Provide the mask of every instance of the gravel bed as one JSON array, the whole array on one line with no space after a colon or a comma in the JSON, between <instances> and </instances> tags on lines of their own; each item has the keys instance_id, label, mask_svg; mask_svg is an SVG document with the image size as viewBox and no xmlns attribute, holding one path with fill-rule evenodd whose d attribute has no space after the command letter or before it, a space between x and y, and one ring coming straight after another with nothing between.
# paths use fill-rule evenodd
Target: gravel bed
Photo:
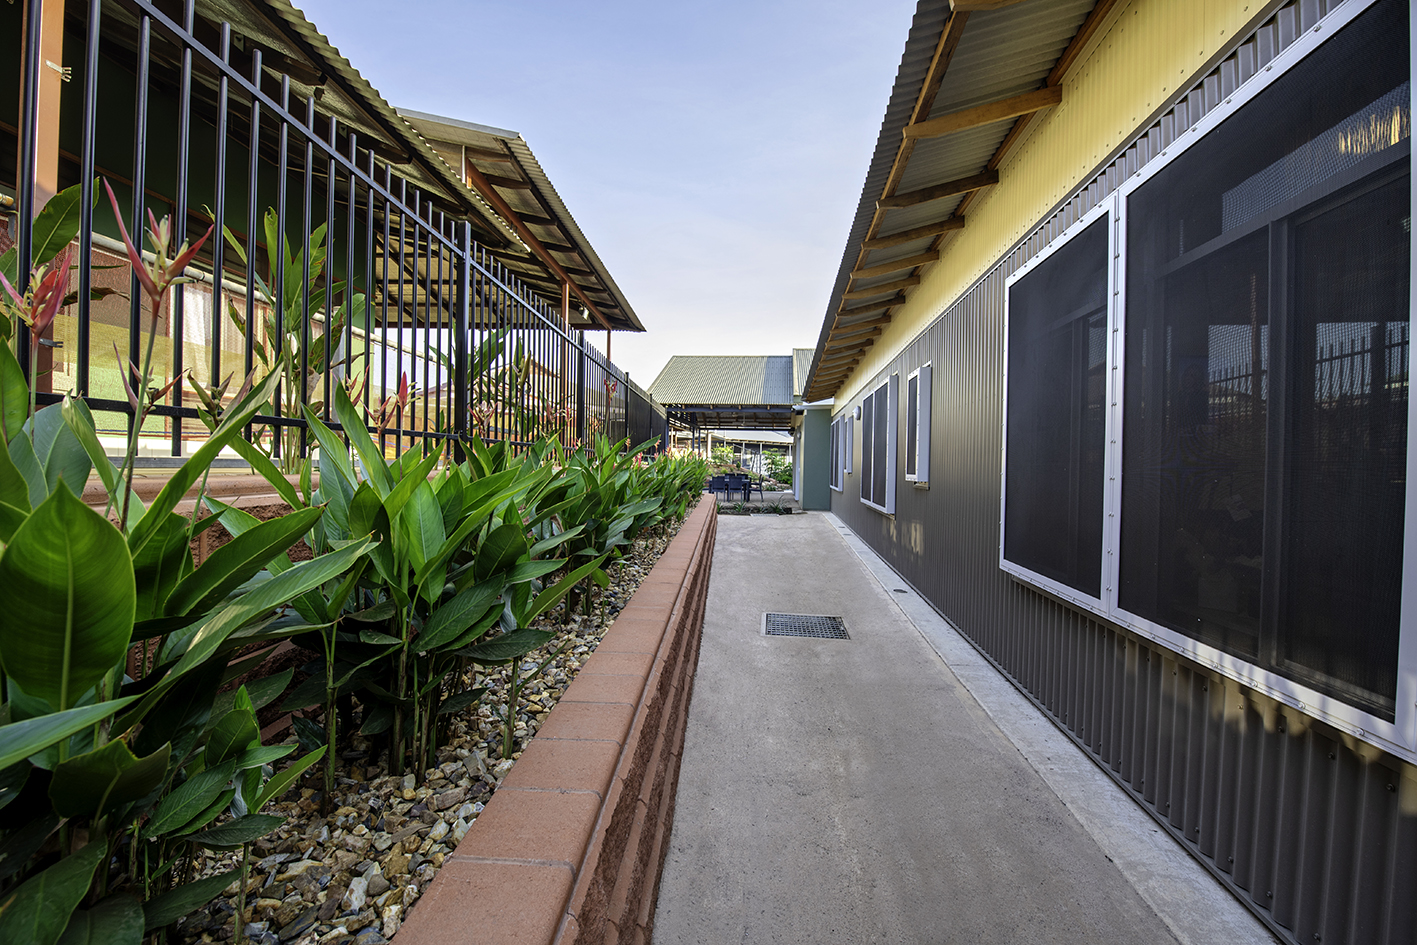
<instances>
[{"instance_id":1,"label":"gravel bed","mask_svg":"<svg viewBox=\"0 0 1417 945\"><path fill-rule=\"evenodd\" d=\"M569 638L571 643L537 678L523 687L510 758L502 759L502 708L510 667L494 667L471 682L491 688L483 701L454 720L447 743L438 752L438 766L399 778L386 775L385 757L368 762L369 743L357 736L343 753L334 811L328 819L319 813L325 772L317 762L298 785L261 811L288 818L274 833L252 844L248 879L246 940L257 945L378 945L391 938L493 793L678 529L674 527L641 538L611 570L609 588L596 590L593 615L566 617L564 605L553 612L558 623L538 626L559 631L550 648L527 655L519 666L526 674ZM178 939L186 943L232 941L239 885L233 882L221 895L180 923ZM192 877L212 875L240 866L240 853L200 852L193 864Z\"/></svg>"}]
</instances>

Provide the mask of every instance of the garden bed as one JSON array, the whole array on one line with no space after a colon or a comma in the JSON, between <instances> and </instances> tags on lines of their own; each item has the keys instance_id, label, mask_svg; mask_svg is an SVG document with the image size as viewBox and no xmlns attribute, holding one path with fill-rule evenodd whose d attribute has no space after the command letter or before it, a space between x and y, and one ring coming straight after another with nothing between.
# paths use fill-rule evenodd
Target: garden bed
<instances>
[{"instance_id":1,"label":"garden bed","mask_svg":"<svg viewBox=\"0 0 1417 945\"><path fill-rule=\"evenodd\" d=\"M678 525L641 538L612 570L610 586L596 595L593 618L577 614L566 621L563 607L541 628L558 632L555 646L570 643L522 693L510 758L502 758L500 707L509 669L501 666L477 674L476 684L490 687L486 698L453 722L449 742L438 751L438 766L400 778L386 775L386 758L368 758L369 741L356 737L353 749L344 752L338 774L339 793L328 818L320 814L324 778L318 765L266 811L289 819L277 831L253 844L247 885L247 940L262 945L325 942L376 945L392 936L499 785L677 531ZM233 940L238 889L235 882L204 909L192 914L179 927L183 942L219 942ZM240 854L205 853L194 875L215 875L239 866ZM526 655L518 664L528 670L550 655L540 651Z\"/></svg>"}]
</instances>

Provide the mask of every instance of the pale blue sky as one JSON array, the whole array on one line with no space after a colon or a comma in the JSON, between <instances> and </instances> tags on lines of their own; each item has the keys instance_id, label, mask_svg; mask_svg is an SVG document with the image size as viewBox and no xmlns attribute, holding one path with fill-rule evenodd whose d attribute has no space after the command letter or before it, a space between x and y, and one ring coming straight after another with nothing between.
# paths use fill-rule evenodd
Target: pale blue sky
<instances>
[{"instance_id":1,"label":"pale blue sky","mask_svg":"<svg viewBox=\"0 0 1417 945\"><path fill-rule=\"evenodd\" d=\"M731 0L689 3L672 0L513 0L407 0L392 7L384 0L295 0L308 17L392 105L520 131L646 327L645 334L615 333L612 357L645 387L673 354L781 354L814 345L916 4L911 0Z\"/></svg>"}]
</instances>

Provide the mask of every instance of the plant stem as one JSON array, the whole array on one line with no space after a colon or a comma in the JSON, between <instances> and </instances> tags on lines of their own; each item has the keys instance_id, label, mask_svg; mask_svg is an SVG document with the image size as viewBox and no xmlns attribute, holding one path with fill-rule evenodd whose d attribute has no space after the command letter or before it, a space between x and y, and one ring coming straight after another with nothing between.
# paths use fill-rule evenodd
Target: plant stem
<instances>
[{"instance_id":1,"label":"plant stem","mask_svg":"<svg viewBox=\"0 0 1417 945\"><path fill-rule=\"evenodd\" d=\"M323 814L328 815L333 808L332 801L334 795L336 742L337 738L336 699L337 694L334 682L334 652L338 621L330 629L326 644L326 734L327 744L325 760L325 789L321 804Z\"/></svg>"},{"instance_id":2,"label":"plant stem","mask_svg":"<svg viewBox=\"0 0 1417 945\"><path fill-rule=\"evenodd\" d=\"M129 502L133 489L133 480L135 473L135 463L139 436L149 405L147 403L152 354L154 347L157 323L162 301L162 294L151 300L152 312L146 349L140 375L138 388L135 392L137 407L124 464L125 485L120 516L120 529L126 534L127 530Z\"/></svg>"},{"instance_id":3,"label":"plant stem","mask_svg":"<svg viewBox=\"0 0 1417 945\"><path fill-rule=\"evenodd\" d=\"M250 843L242 845L242 861L239 882L237 913L235 923L235 932L234 945L241 945L245 938L246 887L249 867L249 859Z\"/></svg>"}]
</instances>

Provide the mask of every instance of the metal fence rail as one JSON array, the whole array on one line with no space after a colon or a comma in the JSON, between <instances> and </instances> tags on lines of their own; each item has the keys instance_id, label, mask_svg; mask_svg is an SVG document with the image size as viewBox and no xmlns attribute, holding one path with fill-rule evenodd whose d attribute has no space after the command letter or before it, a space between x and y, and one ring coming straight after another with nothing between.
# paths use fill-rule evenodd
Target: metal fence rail
<instances>
[{"instance_id":1,"label":"metal fence rail","mask_svg":"<svg viewBox=\"0 0 1417 945\"><path fill-rule=\"evenodd\" d=\"M79 187L78 262L71 285L77 300L56 320L32 382L43 405L69 394L85 398L104 427L116 435L133 423L121 376L139 362L147 331L155 332L154 384L180 379L144 424L143 439L181 456L185 441L206 436L189 383L211 390L233 375L228 398L246 375L283 369L286 377L269 414L258 417L257 434L275 454L309 448L303 411L307 407L332 426L333 388L343 384L391 452L474 435L521 444L549 435L571 444L597 434L646 438L667 428L664 412L569 324L563 312L508 271L446 200L415 187L382 158L388 142L368 141L319 107L317 89L298 99L293 80L265 66L259 45L239 52L226 22L216 38L200 39L194 0L185 0L180 23L149 0L88 0L81 60L72 57L75 82L62 100L61 126L78 129L78 150L61 152L59 184ZM177 243L215 228L189 272L196 280L172 294L157 319L149 318L99 179L112 185L135 243L149 213L172 216ZM29 29L12 45L13 62L23 61L14 236L22 292L36 263L32 188L38 151L40 52L38 3L30 3ZM28 335L17 332L19 363L29 365ZM133 111L130 129L115 119L115 102Z\"/></svg>"}]
</instances>

